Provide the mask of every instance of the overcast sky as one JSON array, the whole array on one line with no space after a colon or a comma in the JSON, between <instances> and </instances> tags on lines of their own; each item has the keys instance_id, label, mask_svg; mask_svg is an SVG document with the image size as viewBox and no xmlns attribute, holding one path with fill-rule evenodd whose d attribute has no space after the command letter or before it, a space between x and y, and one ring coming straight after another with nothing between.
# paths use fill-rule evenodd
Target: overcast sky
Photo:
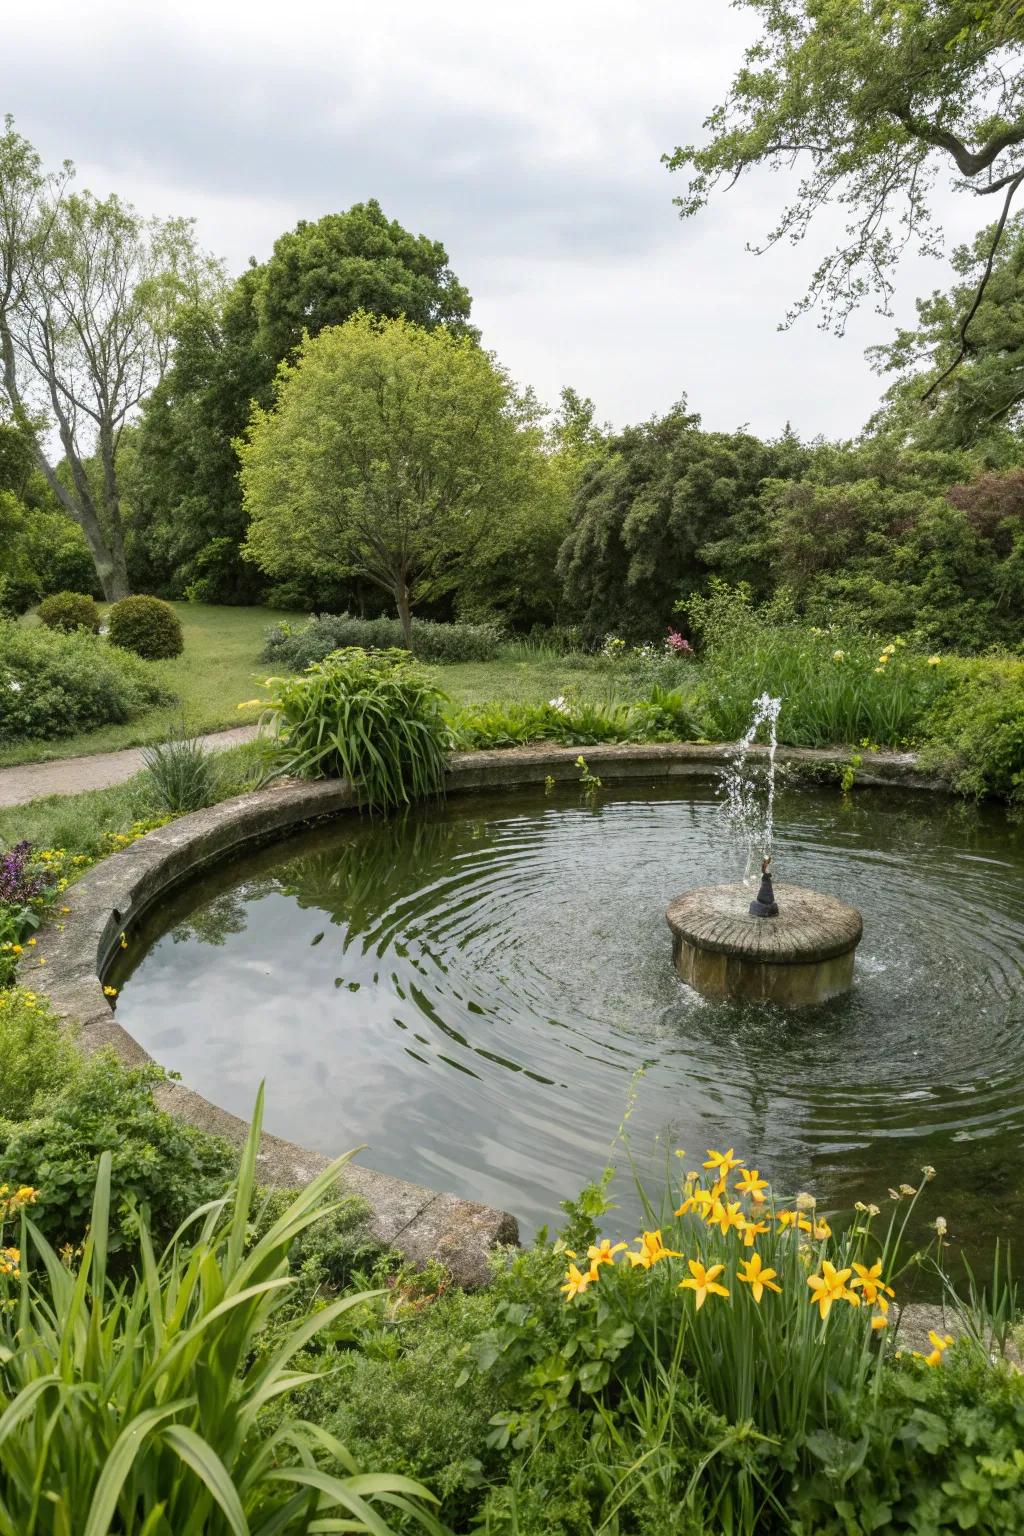
<instances>
[{"instance_id":1,"label":"overcast sky","mask_svg":"<svg viewBox=\"0 0 1024 1536\"><path fill-rule=\"evenodd\" d=\"M600 416L620 425L664 411L683 394L709 427L775 433L789 420L801 434L851 435L862 426L883 387L863 358L865 345L888 338L895 324L867 309L838 340L806 318L786 334L776 328L829 237L755 258L743 248L770 228L786 188L767 171L749 178L697 218L681 223L671 200L684 186L660 164L661 153L700 137L700 121L725 92L752 24L723 0L516 0L358 0L166 0L158 7L127 0L37 0L4 13L0 63L0 103L50 163L73 158L82 183L98 193L118 190L146 213L194 215L202 243L236 271L295 223L376 196L389 216L446 244L452 267L473 295L473 318L504 363L549 402L565 382L594 397ZM944 263L913 259L900 272L897 317L910 320L915 295L946 283ZM950 247L973 231L970 202L944 193Z\"/></svg>"}]
</instances>

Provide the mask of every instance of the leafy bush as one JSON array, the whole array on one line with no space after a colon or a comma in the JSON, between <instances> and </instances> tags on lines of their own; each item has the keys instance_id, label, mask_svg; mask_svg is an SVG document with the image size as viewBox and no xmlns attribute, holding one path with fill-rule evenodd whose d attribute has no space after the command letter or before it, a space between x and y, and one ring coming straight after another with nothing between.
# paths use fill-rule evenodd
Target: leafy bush
<instances>
[{"instance_id":1,"label":"leafy bush","mask_svg":"<svg viewBox=\"0 0 1024 1536\"><path fill-rule=\"evenodd\" d=\"M451 738L442 713L445 696L405 651L370 652L349 648L309 667L300 677L270 679L277 695L270 702L286 771L308 777L346 777L359 789L368 808L385 812L424 796L443 794L446 752Z\"/></svg>"},{"instance_id":2,"label":"leafy bush","mask_svg":"<svg viewBox=\"0 0 1024 1536\"><path fill-rule=\"evenodd\" d=\"M994 656L970 660L952 661L949 668L952 685L941 697L925 723L926 742L921 755L922 765L944 773L959 792L976 797L995 795L1017 802L1024 800L1024 659Z\"/></svg>"},{"instance_id":3,"label":"leafy bush","mask_svg":"<svg viewBox=\"0 0 1024 1536\"><path fill-rule=\"evenodd\" d=\"M324 1213L344 1157L325 1170L258 1239L249 1242L261 1109L260 1103L231 1196L195 1213L159 1257L144 1212L130 1213L141 1271L119 1288L108 1280L109 1214L117 1183L110 1150L101 1156L79 1271L64 1264L21 1203L20 1277L0 1276L0 1411L5 1422L1 1518L18 1536L101 1536L113 1530L159 1536L296 1536L340 1528L391 1536L386 1514L441 1534L426 1508L427 1490L397 1475L360 1473L346 1448L315 1425L292 1417L270 1429L263 1410L308 1380L291 1366L300 1351L369 1299L360 1292L334 1301L284 1332L272 1354L252 1364L254 1353L289 1293L288 1252L297 1236Z\"/></svg>"},{"instance_id":4,"label":"leafy bush","mask_svg":"<svg viewBox=\"0 0 1024 1536\"><path fill-rule=\"evenodd\" d=\"M18 575L10 572L0 577L0 615L16 618L28 611L40 601L41 592L37 579L31 575Z\"/></svg>"},{"instance_id":5,"label":"leafy bush","mask_svg":"<svg viewBox=\"0 0 1024 1536\"><path fill-rule=\"evenodd\" d=\"M607 742L638 742L688 740L703 734L696 698L679 691L653 687L648 697L630 704L614 698L604 702L581 700L570 695L560 696L544 704L490 704L464 707L450 718L457 746L463 750L498 749L544 741L583 746Z\"/></svg>"},{"instance_id":6,"label":"leafy bush","mask_svg":"<svg viewBox=\"0 0 1024 1536\"><path fill-rule=\"evenodd\" d=\"M62 1027L30 990L17 988L0 991L0 1062L4 1063L0 1085L0 1121L19 1122L39 1113L77 1078L82 1061L70 1031Z\"/></svg>"},{"instance_id":7,"label":"leafy bush","mask_svg":"<svg viewBox=\"0 0 1024 1536\"><path fill-rule=\"evenodd\" d=\"M363 619L345 613L338 615L320 614L296 630L284 622L269 630L261 659L299 671L339 649L356 648L371 650L401 649L404 643L399 620L383 616L372 619ZM492 625L460 623L449 624L413 619L413 652L419 660L431 663L449 663L493 660L498 656L501 643L500 631Z\"/></svg>"},{"instance_id":8,"label":"leafy bush","mask_svg":"<svg viewBox=\"0 0 1024 1536\"><path fill-rule=\"evenodd\" d=\"M753 700L766 691L783 700L778 726L779 740L794 746L815 747L871 741L890 747L907 747L922 737L925 721L950 682L948 665L941 657L926 657L897 640L886 643L871 635L849 635L796 623L784 608L753 608L747 589L717 586L710 597L689 599L685 608L703 643L700 695L712 734L721 739L738 739L749 727Z\"/></svg>"},{"instance_id":9,"label":"leafy bush","mask_svg":"<svg viewBox=\"0 0 1024 1536\"><path fill-rule=\"evenodd\" d=\"M84 594L66 591L44 598L38 607L38 616L42 624L48 628L66 633L70 633L79 628L98 633L101 622L100 610L92 597Z\"/></svg>"},{"instance_id":10,"label":"leafy bush","mask_svg":"<svg viewBox=\"0 0 1024 1536\"><path fill-rule=\"evenodd\" d=\"M159 1067L124 1068L110 1053L100 1053L86 1061L67 1089L40 1118L17 1124L0 1123L0 1183L34 1183L40 1190L35 1220L41 1232L55 1244L80 1242L89 1218L97 1161L103 1152L110 1152L117 1203L111 1214L110 1249L113 1253L133 1241L132 1202L149 1207L153 1234L159 1242L167 1241L194 1206L220 1195L234 1167L235 1157L227 1144L174 1118L155 1104L152 1090L165 1076Z\"/></svg>"},{"instance_id":11,"label":"leafy bush","mask_svg":"<svg viewBox=\"0 0 1024 1536\"><path fill-rule=\"evenodd\" d=\"M111 607L108 614L109 636L111 643L146 660L172 658L181 654L184 646L181 622L171 606L159 598L142 595L133 595L120 600Z\"/></svg>"},{"instance_id":12,"label":"leafy bush","mask_svg":"<svg viewBox=\"0 0 1024 1536\"><path fill-rule=\"evenodd\" d=\"M26 737L56 738L103 725L131 720L171 695L152 679L141 662L83 629L66 634L41 627L27 629L0 620L0 745Z\"/></svg>"},{"instance_id":13,"label":"leafy bush","mask_svg":"<svg viewBox=\"0 0 1024 1536\"><path fill-rule=\"evenodd\" d=\"M173 815L195 811L213 803L218 797L218 772L214 754L195 736L182 735L144 749L143 756L155 803Z\"/></svg>"}]
</instances>

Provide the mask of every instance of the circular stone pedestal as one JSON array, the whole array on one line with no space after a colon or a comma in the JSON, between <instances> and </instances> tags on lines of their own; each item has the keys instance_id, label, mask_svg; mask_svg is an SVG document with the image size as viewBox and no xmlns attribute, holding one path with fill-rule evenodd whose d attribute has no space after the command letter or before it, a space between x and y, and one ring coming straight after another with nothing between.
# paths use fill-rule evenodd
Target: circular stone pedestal
<instances>
[{"instance_id":1,"label":"circular stone pedestal","mask_svg":"<svg viewBox=\"0 0 1024 1536\"><path fill-rule=\"evenodd\" d=\"M847 990L852 982L855 949L864 933L861 915L856 910L827 895L795 886L776 885L775 892L780 914L771 918L752 917L747 912L754 891L740 883L701 887L673 899L665 915L673 935L673 960L681 978L703 995L717 999L768 1000L792 1007L818 1002Z\"/></svg>"}]
</instances>

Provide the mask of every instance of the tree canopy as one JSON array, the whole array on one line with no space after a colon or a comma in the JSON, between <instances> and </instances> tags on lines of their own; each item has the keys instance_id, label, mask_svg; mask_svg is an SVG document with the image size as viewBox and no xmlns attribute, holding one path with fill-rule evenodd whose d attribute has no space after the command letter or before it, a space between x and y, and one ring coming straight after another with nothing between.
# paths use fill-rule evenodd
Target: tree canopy
<instances>
[{"instance_id":1,"label":"tree canopy","mask_svg":"<svg viewBox=\"0 0 1024 1536\"><path fill-rule=\"evenodd\" d=\"M689 172L688 188L676 201L684 218L700 211L718 189L729 189L757 166L800 174L796 193L759 249L783 240L799 242L823 207L837 204L847 215L845 238L821 261L787 320L815 305L823 311L823 322L841 331L852 309L873 294L887 313L896 263L909 244L930 255L942 252L942 232L934 220L930 196L941 169L953 174L958 187L979 198L979 223L995 225L994 242L1024 176L1024 76L1019 65L1024 32L1017 0L736 0L759 17L762 29L734 78L728 96L706 119L707 141L678 148L665 158L670 170Z\"/></svg>"},{"instance_id":2,"label":"tree canopy","mask_svg":"<svg viewBox=\"0 0 1024 1536\"><path fill-rule=\"evenodd\" d=\"M294 361L280 365L273 410L256 409L246 440L239 444L244 501L250 520L246 551L264 570L283 577L298 572L324 580L343 570L366 578L391 595L409 643L412 607L418 598L452 585L455 565L472 554L496 527L528 498L540 460L539 437L504 371L470 337L359 313L342 327L330 327L301 344Z\"/></svg>"}]
</instances>

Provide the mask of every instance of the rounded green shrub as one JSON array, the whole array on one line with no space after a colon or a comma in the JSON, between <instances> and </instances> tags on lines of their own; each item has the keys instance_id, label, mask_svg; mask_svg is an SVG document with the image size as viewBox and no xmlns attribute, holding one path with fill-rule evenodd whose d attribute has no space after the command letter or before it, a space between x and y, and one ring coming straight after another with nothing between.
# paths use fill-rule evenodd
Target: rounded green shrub
<instances>
[{"instance_id":1,"label":"rounded green shrub","mask_svg":"<svg viewBox=\"0 0 1024 1536\"><path fill-rule=\"evenodd\" d=\"M88 595L64 590L47 597L39 604L38 615L42 624L50 629L66 633L79 629L84 629L98 634L101 621L100 611L94 599Z\"/></svg>"},{"instance_id":2,"label":"rounded green shrub","mask_svg":"<svg viewBox=\"0 0 1024 1536\"><path fill-rule=\"evenodd\" d=\"M170 658L181 654L184 644L181 624L175 612L167 602L151 596L135 595L122 599L113 605L108 614L109 638L112 643L147 660Z\"/></svg>"},{"instance_id":3,"label":"rounded green shrub","mask_svg":"<svg viewBox=\"0 0 1024 1536\"><path fill-rule=\"evenodd\" d=\"M102 638L80 628L68 634L39 626L28 628L0 619L0 746L28 737L50 739L136 718L155 704L172 697L140 659L107 644Z\"/></svg>"}]
</instances>

